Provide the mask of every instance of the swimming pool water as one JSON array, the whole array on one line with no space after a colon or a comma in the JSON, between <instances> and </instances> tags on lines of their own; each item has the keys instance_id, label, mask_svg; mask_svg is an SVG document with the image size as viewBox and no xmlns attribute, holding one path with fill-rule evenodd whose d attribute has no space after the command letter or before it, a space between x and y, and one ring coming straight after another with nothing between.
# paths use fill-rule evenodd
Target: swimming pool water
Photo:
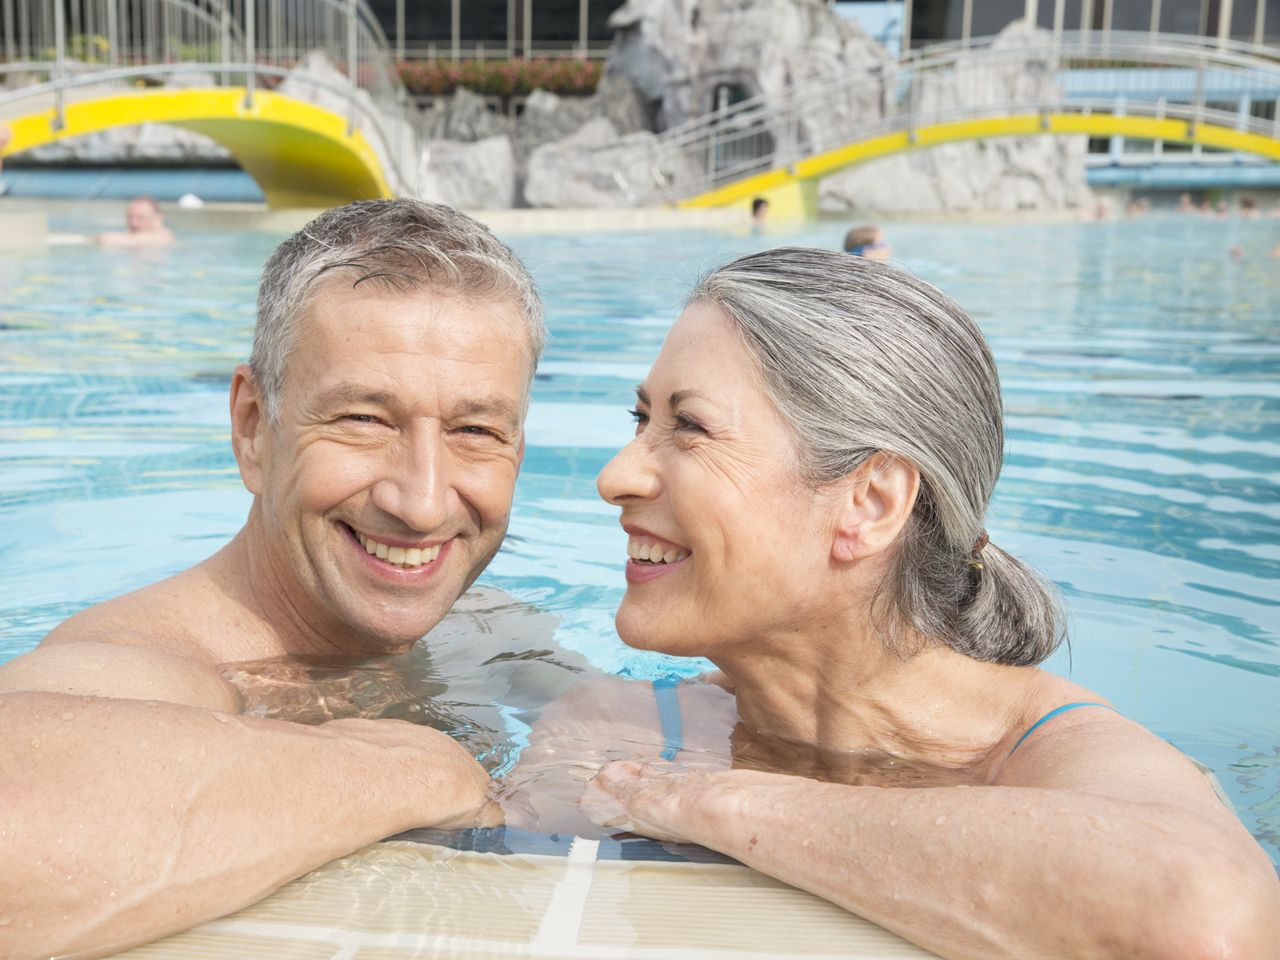
<instances>
[{"instance_id":1,"label":"swimming pool water","mask_svg":"<svg viewBox=\"0 0 1280 960\"><path fill-rule=\"evenodd\" d=\"M1280 221L1239 222L1170 217L1100 224L894 224L888 230L898 260L947 291L976 317L994 348L1004 386L1008 432L1007 463L988 519L992 540L1035 563L1061 585L1072 611L1072 643L1049 662L1215 770L1253 834L1280 865L1280 284L1280 269L1268 253L1280 238ZM211 230L186 232L175 250L135 253L68 246L0 261L0 565L0 662L29 649L55 624L86 605L168 575L209 555L239 528L249 504L229 452L225 389L232 366L247 355L258 271L280 236ZM552 340L535 384L527 451L508 541L483 580L555 615L557 641L608 670L652 676L669 665L619 644L611 614L621 596L624 541L613 510L595 497L594 474L632 432L626 409L689 285L701 269L779 241L835 247L847 223L765 238L700 232L508 238L531 266L547 301ZM119 210L71 210L52 224L57 229L101 229Z\"/></svg>"}]
</instances>

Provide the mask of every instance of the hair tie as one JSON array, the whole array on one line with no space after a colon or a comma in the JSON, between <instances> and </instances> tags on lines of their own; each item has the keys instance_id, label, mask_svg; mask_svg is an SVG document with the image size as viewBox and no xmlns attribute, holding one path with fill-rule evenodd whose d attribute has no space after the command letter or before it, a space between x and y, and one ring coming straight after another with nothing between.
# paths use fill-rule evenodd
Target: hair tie
<instances>
[{"instance_id":1,"label":"hair tie","mask_svg":"<svg viewBox=\"0 0 1280 960\"><path fill-rule=\"evenodd\" d=\"M971 558L970 565L974 570L982 570L984 566L980 559L982 552L989 542L988 532L984 529L976 541L970 553Z\"/></svg>"}]
</instances>

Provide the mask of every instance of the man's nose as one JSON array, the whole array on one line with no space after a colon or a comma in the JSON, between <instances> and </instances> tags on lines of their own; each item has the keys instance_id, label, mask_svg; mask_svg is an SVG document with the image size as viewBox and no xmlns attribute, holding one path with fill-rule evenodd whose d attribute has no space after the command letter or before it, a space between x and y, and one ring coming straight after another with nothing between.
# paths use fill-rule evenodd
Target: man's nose
<instances>
[{"instance_id":1,"label":"man's nose","mask_svg":"<svg viewBox=\"0 0 1280 960\"><path fill-rule=\"evenodd\" d=\"M377 508L396 517L407 527L419 533L430 533L438 529L451 514L453 492L449 453L441 437L433 430L427 429L410 433L386 455L381 477L372 486L372 501Z\"/></svg>"},{"instance_id":2,"label":"man's nose","mask_svg":"<svg viewBox=\"0 0 1280 960\"><path fill-rule=\"evenodd\" d=\"M657 496L661 488L660 478L652 454L638 436L626 446L608 462L597 477L597 488L601 497L608 502L620 506L631 500L650 500Z\"/></svg>"}]
</instances>

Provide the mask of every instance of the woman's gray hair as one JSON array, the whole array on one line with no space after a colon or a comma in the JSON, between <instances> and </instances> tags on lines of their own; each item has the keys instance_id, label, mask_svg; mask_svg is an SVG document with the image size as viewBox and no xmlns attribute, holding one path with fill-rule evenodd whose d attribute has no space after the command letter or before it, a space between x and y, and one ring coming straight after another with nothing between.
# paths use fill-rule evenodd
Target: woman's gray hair
<instances>
[{"instance_id":1,"label":"woman's gray hair","mask_svg":"<svg viewBox=\"0 0 1280 960\"><path fill-rule=\"evenodd\" d=\"M297 340L299 323L328 277L344 273L353 286L369 281L402 293L425 289L481 300L515 303L525 321L531 377L546 340L542 303L529 273L513 252L477 221L448 206L408 199L360 201L326 211L280 245L263 267L250 365L270 422L277 419L288 358Z\"/></svg>"},{"instance_id":2,"label":"woman's gray hair","mask_svg":"<svg viewBox=\"0 0 1280 960\"><path fill-rule=\"evenodd\" d=\"M978 327L950 298L923 281L887 264L818 249L781 248L743 257L704 276L689 297L689 303L712 303L725 310L760 367L767 391L794 435L806 480L816 488L847 476L878 451L904 459L920 470L920 486L913 513L896 548L893 564L873 603L873 618L887 645L903 656L914 655L913 638L940 643L982 661L1016 665L1038 664L1050 655L1066 634L1057 593L1030 568L986 540L984 518L1003 460L1003 415L996 364Z\"/></svg>"}]
</instances>

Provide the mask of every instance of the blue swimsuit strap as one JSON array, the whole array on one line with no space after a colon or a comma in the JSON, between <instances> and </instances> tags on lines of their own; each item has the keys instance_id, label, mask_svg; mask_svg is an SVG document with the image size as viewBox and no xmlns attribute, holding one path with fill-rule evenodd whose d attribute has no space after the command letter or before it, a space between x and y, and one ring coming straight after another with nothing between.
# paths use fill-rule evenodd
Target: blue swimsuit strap
<instances>
[{"instance_id":1,"label":"blue swimsuit strap","mask_svg":"<svg viewBox=\"0 0 1280 960\"><path fill-rule=\"evenodd\" d=\"M683 678L677 677L663 677L652 681L664 743L661 759L669 761L674 760L682 748L683 744L682 720L677 691L677 687Z\"/></svg>"},{"instance_id":2,"label":"blue swimsuit strap","mask_svg":"<svg viewBox=\"0 0 1280 960\"><path fill-rule=\"evenodd\" d=\"M1060 706L1044 715L1025 731L1007 755L1011 756L1034 731L1049 720L1062 713L1077 708L1095 706L1111 710L1115 709L1106 704L1098 702L1084 701L1070 703Z\"/></svg>"}]
</instances>

